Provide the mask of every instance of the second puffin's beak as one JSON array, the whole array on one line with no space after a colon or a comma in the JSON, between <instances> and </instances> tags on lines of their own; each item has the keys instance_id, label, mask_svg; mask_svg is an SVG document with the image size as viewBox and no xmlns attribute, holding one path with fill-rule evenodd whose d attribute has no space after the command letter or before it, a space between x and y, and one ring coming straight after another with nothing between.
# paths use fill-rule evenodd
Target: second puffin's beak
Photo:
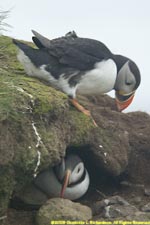
<instances>
[{"instance_id":1,"label":"second puffin's beak","mask_svg":"<svg viewBox=\"0 0 150 225\"><path fill-rule=\"evenodd\" d=\"M71 172L70 170L66 170L66 171L63 184L62 185L61 194L60 192L60 197L63 198L64 196L65 191L67 186L68 186L69 182L69 180Z\"/></svg>"},{"instance_id":2,"label":"second puffin's beak","mask_svg":"<svg viewBox=\"0 0 150 225\"><path fill-rule=\"evenodd\" d=\"M122 111L128 107L131 103L134 97L135 92L133 92L128 95L124 95L118 94L120 93L116 91L115 94L116 101L117 107L119 111Z\"/></svg>"}]
</instances>

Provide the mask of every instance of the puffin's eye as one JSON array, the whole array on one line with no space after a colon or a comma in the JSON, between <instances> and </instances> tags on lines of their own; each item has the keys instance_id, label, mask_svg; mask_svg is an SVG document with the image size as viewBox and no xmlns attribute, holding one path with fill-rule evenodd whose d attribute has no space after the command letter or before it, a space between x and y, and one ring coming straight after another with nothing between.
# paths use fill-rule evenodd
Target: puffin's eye
<instances>
[{"instance_id":1,"label":"puffin's eye","mask_svg":"<svg viewBox=\"0 0 150 225\"><path fill-rule=\"evenodd\" d=\"M78 174L80 172L80 168L78 168L77 171Z\"/></svg>"},{"instance_id":2,"label":"puffin's eye","mask_svg":"<svg viewBox=\"0 0 150 225\"><path fill-rule=\"evenodd\" d=\"M126 86L127 84L128 86L132 84L131 82L126 82Z\"/></svg>"},{"instance_id":3,"label":"puffin's eye","mask_svg":"<svg viewBox=\"0 0 150 225\"><path fill-rule=\"evenodd\" d=\"M84 171L84 165L81 161L80 163L77 163L79 164L75 167L73 171L76 175L77 176L83 175L82 174Z\"/></svg>"}]
</instances>

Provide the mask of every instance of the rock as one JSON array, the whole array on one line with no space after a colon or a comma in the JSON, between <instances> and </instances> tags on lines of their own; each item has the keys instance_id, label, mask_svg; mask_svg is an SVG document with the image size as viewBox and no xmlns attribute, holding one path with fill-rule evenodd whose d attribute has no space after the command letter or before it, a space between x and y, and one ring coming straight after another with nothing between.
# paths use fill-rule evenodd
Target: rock
<instances>
[{"instance_id":1,"label":"rock","mask_svg":"<svg viewBox=\"0 0 150 225\"><path fill-rule=\"evenodd\" d=\"M131 205L124 205L114 204L116 205L112 205L105 207L105 209L102 215L103 217L108 218L112 218L125 217L129 215L131 215L129 216L136 214L134 213L138 211L137 208Z\"/></svg>"},{"instance_id":2,"label":"rock","mask_svg":"<svg viewBox=\"0 0 150 225\"><path fill-rule=\"evenodd\" d=\"M130 204L125 200L121 197L119 196L113 196L107 199L102 200L94 203L92 206L93 215L103 214L101 213L105 210L103 209L107 209L105 211L108 211L109 207L107 208L107 206L114 205L119 205L130 206Z\"/></svg>"},{"instance_id":3,"label":"rock","mask_svg":"<svg viewBox=\"0 0 150 225\"><path fill-rule=\"evenodd\" d=\"M125 218L127 222L128 221L141 221L139 222L143 221L141 222L145 221L149 221L150 215L150 213L146 213L138 211L136 212L134 213L136 214L130 215L129 215ZM134 224L136 225L136 223Z\"/></svg>"},{"instance_id":4,"label":"rock","mask_svg":"<svg viewBox=\"0 0 150 225\"><path fill-rule=\"evenodd\" d=\"M71 220L76 221L80 220L81 221L86 220L84 221L91 219L92 217L92 213L90 208L79 203L75 203L69 200L65 199L58 198L54 198L49 200L42 206L37 214L37 215L36 219L37 225L49 225L50 223L50 221L57 220Z\"/></svg>"},{"instance_id":5,"label":"rock","mask_svg":"<svg viewBox=\"0 0 150 225\"><path fill-rule=\"evenodd\" d=\"M145 205L141 207L141 211L146 212L150 212L150 202Z\"/></svg>"},{"instance_id":6,"label":"rock","mask_svg":"<svg viewBox=\"0 0 150 225\"><path fill-rule=\"evenodd\" d=\"M150 139L148 139L148 134L150 131L150 127L147 125L150 121L150 116L147 114L143 112L134 112L132 113L128 113L126 118L124 118L124 123L126 120L126 128L129 133L130 131L130 140L131 151L129 163L127 169L128 178L132 183L143 184L149 187L150 183L149 175L150 167L149 161L150 155ZM129 120L131 125L130 127L129 125Z\"/></svg>"},{"instance_id":7,"label":"rock","mask_svg":"<svg viewBox=\"0 0 150 225\"><path fill-rule=\"evenodd\" d=\"M145 188L144 190L144 194L148 196L150 196L150 188Z\"/></svg>"},{"instance_id":8,"label":"rock","mask_svg":"<svg viewBox=\"0 0 150 225\"><path fill-rule=\"evenodd\" d=\"M128 206L130 205L126 200L121 197L117 195L115 196L110 197L107 201L108 202L107 206L108 205L118 204ZM106 199L105 200L106 202Z\"/></svg>"},{"instance_id":9,"label":"rock","mask_svg":"<svg viewBox=\"0 0 150 225\"><path fill-rule=\"evenodd\" d=\"M127 181L123 181L119 183L121 184L121 185L125 187L131 187L139 189L144 189L144 185L142 184L132 183Z\"/></svg>"},{"instance_id":10,"label":"rock","mask_svg":"<svg viewBox=\"0 0 150 225\"><path fill-rule=\"evenodd\" d=\"M6 213L8 209L9 199L11 198L14 188L15 183L14 176L14 171L10 168L12 167L0 166L0 219L2 216L2 218L6 216ZM0 150L1 152L1 148Z\"/></svg>"},{"instance_id":11,"label":"rock","mask_svg":"<svg viewBox=\"0 0 150 225\"><path fill-rule=\"evenodd\" d=\"M92 207L93 214L94 216L99 215L101 219L102 218L109 218L109 219L113 218L117 219L118 218L125 218L125 217L134 215L138 210L135 206L131 205L125 200L122 197L118 196L112 196L111 198L105 199L101 201L96 202Z\"/></svg>"},{"instance_id":12,"label":"rock","mask_svg":"<svg viewBox=\"0 0 150 225\"><path fill-rule=\"evenodd\" d=\"M94 216L102 213L104 208L108 205L105 201L106 200L102 200L102 201L95 202L92 206L91 209L92 207L92 211Z\"/></svg>"},{"instance_id":13,"label":"rock","mask_svg":"<svg viewBox=\"0 0 150 225\"><path fill-rule=\"evenodd\" d=\"M142 201L142 197L141 196L137 196L133 198L133 202L136 204L138 204Z\"/></svg>"}]
</instances>

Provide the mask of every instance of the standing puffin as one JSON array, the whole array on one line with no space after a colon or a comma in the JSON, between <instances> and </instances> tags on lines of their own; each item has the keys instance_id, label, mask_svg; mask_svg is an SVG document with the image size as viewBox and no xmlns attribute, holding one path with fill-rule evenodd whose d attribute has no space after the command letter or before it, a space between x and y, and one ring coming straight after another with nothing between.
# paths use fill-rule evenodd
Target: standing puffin
<instances>
[{"instance_id":1,"label":"standing puffin","mask_svg":"<svg viewBox=\"0 0 150 225\"><path fill-rule=\"evenodd\" d=\"M19 47L20 51L18 55L18 60L22 63L27 74L30 76L45 80L47 82L68 95L73 105L80 111L89 116L91 116L90 112L77 102L76 95L78 93L84 95L101 94L106 93L114 89L115 93L118 110L121 111L128 107L132 101L136 90L140 84L141 79L139 70L136 64L130 59L124 56L113 54L102 42L87 38L81 38L77 36L75 32L68 32L65 36L56 39L50 40L35 31L32 31L34 35L33 40L38 49L33 48L17 40L13 39L13 42Z\"/></svg>"}]
</instances>

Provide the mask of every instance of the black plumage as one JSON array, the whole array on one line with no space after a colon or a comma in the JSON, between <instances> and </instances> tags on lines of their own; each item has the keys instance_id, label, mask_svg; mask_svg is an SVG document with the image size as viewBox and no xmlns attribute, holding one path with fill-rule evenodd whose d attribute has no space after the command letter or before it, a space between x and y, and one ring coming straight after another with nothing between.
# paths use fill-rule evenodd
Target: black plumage
<instances>
[{"instance_id":1,"label":"black plumage","mask_svg":"<svg viewBox=\"0 0 150 225\"><path fill-rule=\"evenodd\" d=\"M25 44L13 39L13 42L29 57L32 62L36 67L40 67L42 65L46 65L45 69L53 75L55 79L58 79L61 74L65 74L64 77L70 77L69 82L71 86L75 86L80 80L82 75L87 71L93 68L96 62L103 61L101 60L106 60L113 57L113 56L109 49L101 42L92 39L84 38L79 38L76 36L65 36L60 38L54 39L50 41L49 48L45 48L39 40L35 37L32 38L34 42L39 49L35 49L30 47ZM72 75L74 72L76 76L72 77Z\"/></svg>"},{"instance_id":2,"label":"black plumage","mask_svg":"<svg viewBox=\"0 0 150 225\"><path fill-rule=\"evenodd\" d=\"M98 41L90 39L85 38L81 38L63 37L64 38L55 39L50 42L51 43L48 49L47 50L50 55L54 57L56 57L60 64L66 65L77 70L90 70L94 65L97 62L108 59L108 58L112 57L112 54L108 48L102 43Z\"/></svg>"}]
</instances>

